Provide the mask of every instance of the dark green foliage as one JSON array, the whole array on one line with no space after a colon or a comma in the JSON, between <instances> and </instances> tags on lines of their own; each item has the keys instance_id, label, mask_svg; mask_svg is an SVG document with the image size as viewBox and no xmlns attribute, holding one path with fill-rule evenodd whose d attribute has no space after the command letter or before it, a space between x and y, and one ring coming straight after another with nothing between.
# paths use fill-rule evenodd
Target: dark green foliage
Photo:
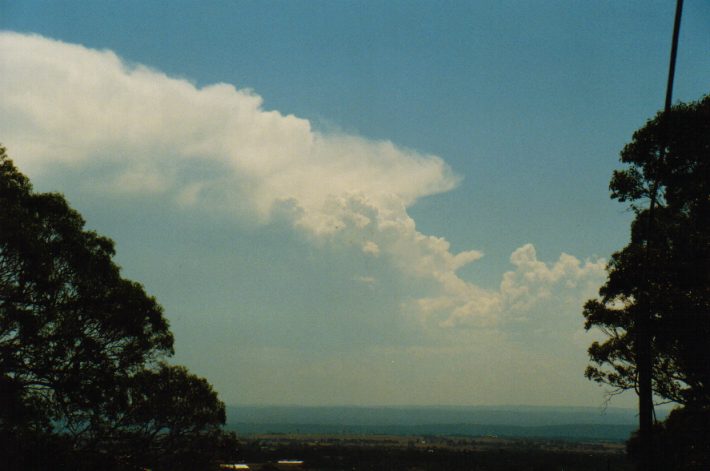
<instances>
[{"instance_id":1,"label":"dark green foliage","mask_svg":"<svg viewBox=\"0 0 710 471\"><path fill-rule=\"evenodd\" d=\"M608 280L600 290L601 300L589 300L585 306L586 328L598 327L610 337L604 343L593 343L589 350L592 365L587 369L586 377L621 390L636 388L634 333L640 313L652 308L651 332L654 355L653 384L655 394L664 399L682 404L710 404L710 245L710 96L699 102L674 106L668 116L660 114L635 133L632 140L621 153L621 160L628 168L614 172L610 186L612 197L623 202L630 202L636 216L631 227L631 242L611 257ZM650 231L648 201L652 198L657 202Z\"/></svg>"},{"instance_id":2,"label":"dark green foliage","mask_svg":"<svg viewBox=\"0 0 710 471\"><path fill-rule=\"evenodd\" d=\"M654 435L655 448L658 452L656 458L658 462L658 469L684 471L706 471L710 462L710 410L691 407L675 409L664 422L656 424L654 428ZM634 436L628 443L629 454L633 457L637 457L640 451L638 436Z\"/></svg>"},{"instance_id":3,"label":"dark green foliage","mask_svg":"<svg viewBox=\"0 0 710 471\"><path fill-rule=\"evenodd\" d=\"M137 283L121 277L119 267L113 262L114 242L84 228L84 221L59 194L35 193L28 179L19 172L0 146L0 442L2 455L10 461L11 469L40 469L50 459L53 469L129 469L147 460L160 461L164 456L181 457L199 470L198 463L209 459L210 450L223 439L219 427L225 422L224 407L208 382L188 373L186 369L159 363L160 359L173 354L173 337L159 304Z\"/></svg>"},{"instance_id":4,"label":"dark green foliage","mask_svg":"<svg viewBox=\"0 0 710 471\"><path fill-rule=\"evenodd\" d=\"M155 369L143 371L133 377L129 389L129 403L125 414L121 419L121 429L130 438L128 452L142 455L141 461L153 469L198 469L213 457L215 446L222 440L229 438L224 436L221 427L225 422L225 408L210 384L204 379L191 374L184 367L161 364Z\"/></svg>"},{"instance_id":5,"label":"dark green foliage","mask_svg":"<svg viewBox=\"0 0 710 471\"><path fill-rule=\"evenodd\" d=\"M707 437L710 406L710 95L697 102L677 105L667 114L660 113L634 134L633 139L622 151L621 160L627 167L614 173L610 185L612 198L629 203L636 216L631 227L631 240L625 248L613 255L609 264L607 282L600 290L601 299L588 301L584 308L587 329L598 327L608 336L607 341L593 343L589 349L591 363L586 372L587 378L613 386L615 392L638 388L636 335L642 318L650 315L649 331L652 351L652 388L657 397L686 407L675 413L658 429L662 439L657 445L659 454L663 454L666 445L672 450L683 427L678 424L693 416L706 418L696 423ZM694 469L674 460L671 469ZM710 466L710 457L705 453L703 466Z\"/></svg>"},{"instance_id":6,"label":"dark green foliage","mask_svg":"<svg viewBox=\"0 0 710 471\"><path fill-rule=\"evenodd\" d=\"M218 399L217 394L206 380L189 373L186 368L179 366L170 366L164 363L154 370L144 370L132 378L130 390L131 413L128 420L131 425L141 427L144 434L157 435L163 430L170 433L163 438L172 439L196 431L214 428L225 422L225 407Z\"/></svg>"}]
</instances>

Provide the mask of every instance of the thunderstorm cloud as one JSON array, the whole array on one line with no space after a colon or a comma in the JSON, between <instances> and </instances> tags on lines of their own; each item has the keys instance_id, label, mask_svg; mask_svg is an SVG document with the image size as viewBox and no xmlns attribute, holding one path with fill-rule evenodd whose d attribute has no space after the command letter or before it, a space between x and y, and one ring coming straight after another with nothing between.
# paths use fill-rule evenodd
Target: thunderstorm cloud
<instances>
[{"instance_id":1,"label":"thunderstorm cloud","mask_svg":"<svg viewBox=\"0 0 710 471\"><path fill-rule=\"evenodd\" d=\"M316 130L309 120L263 108L263 100L255 91L222 83L199 87L185 79L172 77L148 67L127 62L114 53L32 35L4 32L0 34L0 137L22 170L33 176L61 170L78 176L74 182L86 191L135 198L161 198L186 211L214 211L226 217L267 225L277 218L316 243L326 243L336 247L357 244L359 256L384 261L404 276L428 287L426 294L415 294L401 307L435 328L502 329L564 309L579 310L580 301L593 294L604 274L603 260L582 261L564 253L553 264L539 261L532 244L515 249L510 260L514 270L504 274L498 289L484 289L462 278L460 269L484 256L478 249L454 253L445 238L420 233L408 211L420 198L454 189L460 180L441 157L419 153L387 141L373 140L354 135ZM353 272L353 282L374 286L377 278Z\"/></svg>"}]
</instances>

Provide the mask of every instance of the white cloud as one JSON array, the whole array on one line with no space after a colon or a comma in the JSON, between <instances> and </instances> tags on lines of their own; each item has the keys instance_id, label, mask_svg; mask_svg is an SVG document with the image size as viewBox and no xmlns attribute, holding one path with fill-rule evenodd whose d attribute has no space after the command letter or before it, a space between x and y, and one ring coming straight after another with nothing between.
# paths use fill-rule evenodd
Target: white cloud
<instances>
[{"instance_id":1,"label":"white cloud","mask_svg":"<svg viewBox=\"0 0 710 471\"><path fill-rule=\"evenodd\" d=\"M445 239L420 233L406 210L420 198L454 188L459 181L441 158L401 148L388 141L376 141L341 133L315 132L308 120L263 109L262 98L252 91L221 83L200 88L185 80L173 78L147 67L130 65L110 51L99 51L38 36L0 32L0 135L23 170L34 176L62 168L91 173L92 179L76 178L88 191L167 198L185 208L211 209L267 224L277 214L286 216L294 227L319 240L359 247L363 257L378 257L398 267L403 274L429 283L436 295L421 298L412 303L418 311L446 326L464 325L495 326L525 315L547 298L573 292L577 297L599 278L603 262L582 262L566 254L551 266L539 261L531 244L517 249L510 259L516 270L506 273L498 291L483 289L460 278L456 271L483 256L476 249L455 254ZM365 277L358 280L370 284L375 280Z\"/></svg>"},{"instance_id":2,"label":"white cloud","mask_svg":"<svg viewBox=\"0 0 710 471\"><path fill-rule=\"evenodd\" d=\"M367 241L363 244L362 249L362 251L367 254L370 254L374 256L378 256L380 251L379 246L375 243L371 241Z\"/></svg>"},{"instance_id":3,"label":"white cloud","mask_svg":"<svg viewBox=\"0 0 710 471\"><path fill-rule=\"evenodd\" d=\"M354 280L364 284L371 287L374 286L377 281L375 277L369 276L355 276Z\"/></svg>"},{"instance_id":4,"label":"white cloud","mask_svg":"<svg viewBox=\"0 0 710 471\"><path fill-rule=\"evenodd\" d=\"M45 162L79 165L107 165L103 178L113 191L171 193L193 203L215 203L209 193L218 195L229 206L232 198L248 198L253 214L267 221L275 204L292 199L305 211L299 224L315 232L331 232L338 219L327 206L330 199L364 194L377 208L413 204L417 198L451 189L458 181L440 158L405 150L385 141L372 141L354 136L321 134L312 130L308 120L263 109L261 97L248 90L239 90L225 83L199 88L185 80L172 78L142 66L129 66L110 51L98 51L37 36L2 33L0 44L2 75L0 98L3 109L2 129L7 143L29 171L39 172ZM214 171L199 171L203 166Z\"/></svg>"},{"instance_id":5,"label":"white cloud","mask_svg":"<svg viewBox=\"0 0 710 471\"><path fill-rule=\"evenodd\" d=\"M464 285L458 294L459 303L442 325L449 326L464 324L492 326L501 323L513 324L534 321L536 326L545 326L546 321L556 322L562 319L579 319L579 312L585 299L594 297L605 276L606 263L603 259L582 261L573 256L563 253L555 263L548 264L539 260L532 244L527 244L514 251L509 260L515 269L504 274L498 290L483 290L472 285Z\"/></svg>"}]
</instances>

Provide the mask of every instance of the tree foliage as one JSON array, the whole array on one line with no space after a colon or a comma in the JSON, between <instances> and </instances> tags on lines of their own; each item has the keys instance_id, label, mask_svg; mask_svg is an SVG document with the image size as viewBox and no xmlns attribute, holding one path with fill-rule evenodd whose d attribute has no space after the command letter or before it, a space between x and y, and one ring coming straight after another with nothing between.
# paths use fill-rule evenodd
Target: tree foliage
<instances>
[{"instance_id":1,"label":"tree foliage","mask_svg":"<svg viewBox=\"0 0 710 471\"><path fill-rule=\"evenodd\" d=\"M660 398L682 404L710 404L710 357L707 346L710 339L710 96L698 102L674 106L668 116L660 113L634 134L633 139L621 152L621 160L627 168L614 172L610 185L612 198L629 203L635 214L631 229L631 240L625 248L613 255L608 267L608 280L600 290L601 300L589 300L585 306L586 328L598 327L609 336L605 342L592 344L589 351L592 363L585 373L589 378L621 390L636 388L635 347L634 335L639 315L650 308L652 344L654 353L653 376L654 393ZM652 198L657 202L651 222L649 203Z\"/></svg>"},{"instance_id":2,"label":"tree foliage","mask_svg":"<svg viewBox=\"0 0 710 471\"><path fill-rule=\"evenodd\" d=\"M132 378L128 390L128 405L120 419L118 430L128 436L128 453L141 455L141 461L153 469L174 468L199 469L201 464L208 463L214 451L214 445L224 438L221 427L225 422L225 407L210 384L204 379L191 374L183 367L161 363L157 368L140 372Z\"/></svg>"},{"instance_id":3,"label":"tree foliage","mask_svg":"<svg viewBox=\"0 0 710 471\"><path fill-rule=\"evenodd\" d=\"M613 386L612 394L634 388L639 394L642 429L628 444L630 453L640 460L641 466L652 457L654 464L664 469L685 470L709 469L710 455L706 441L710 428L710 287L710 95L697 102L678 105L658 115L635 133L632 140L621 152L621 160L627 167L614 172L610 185L612 198L629 204L635 216L631 226L631 239L629 244L610 258L607 281L599 291L601 299L590 300L584 305L585 328L600 328L608 336L604 342L594 342L589 349L591 363L585 373L589 379ZM644 426L652 394L666 402L673 402L680 405L664 423ZM640 371L649 383L641 387Z\"/></svg>"},{"instance_id":4,"label":"tree foliage","mask_svg":"<svg viewBox=\"0 0 710 471\"><path fill-rule=\"evenodd\" d=\"M654 425L654 438L655 448L664 452L655 454L656 468L663 470L686 471L706 471L710 462L710 409L690 406L673 410L666 420ZM634 435L628 442L627 447L629 454L635 458L640 457L641 449L638 435Z\"/></svg>"},{"instance_id":5,"label":"tree foliage","mask_svg":"<svg viewBox=\"0 0 710 471\"><path fill-rule=\"evenodd\" d=\"M207 381L190 374L185 368L165 365L159 361L173 353L173 338L161 307L140 284L122 277L119 268L112 260L115 253L112 240L84 229L84 220L59 194L34 192L28 179L18 170L0 146L0 404L0 440L4 445L3 456L15 456L17 467L30 467L24 460L37 464L41 450L53 453L55 464L60 450L71 459L86 463L98 458L104 468L111 459L122 467L162 455L178 456L200 437L214 437L225 420L224 407ZM140 454L128 446L138 444L149 449Z\"/></svg>"}]
</instances>

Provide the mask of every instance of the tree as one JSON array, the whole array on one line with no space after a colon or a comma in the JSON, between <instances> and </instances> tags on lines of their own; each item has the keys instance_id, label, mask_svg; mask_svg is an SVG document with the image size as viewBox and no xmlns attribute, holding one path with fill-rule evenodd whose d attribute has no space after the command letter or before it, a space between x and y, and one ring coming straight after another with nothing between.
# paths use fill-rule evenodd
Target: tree
<instances>
[{"instance_id":1,"label":"tree","mask_svg":"<svg viewBox=\"0 0 710 471\"><path fill-rule=\"evenodd\" d=\"M141 461L153 469L199 469L202 464L209 463L213 456L215 445L221 440L230 439L223 435L221 428L226 419L224 404L219 400L217 394L206 380L189 373L185 367L168 365L162 362L156 369L143 371L133 377L129 386L128 405L119 422L119 429L130 437L130 453L140 453Z\"/></svg>"},{"instance_id":2,"label":"tree","mask_svg":"<svg viewBox=\"0 0 710 471\"><path fill-rule=\"evenodd\" d=\"M626 247L612 256L608 268L608 279L600 290L601 299L588 301L584 306L585 328L599 327L608 337L603 343L595 342L589 348L591 363L585 373L589 379L612 386L614 392L638 388L637 338L644 315L648 320L647 330L653 354L652 369L652 385L654 394L663 401L673 402L699 410L710 408L710 356L707 347L710 341L710 95L697 102L673 106L669 113L660 113L634 134L632 141L621 151L621 160L627 168L614 172L610 185L612 198L629 203L635 215L631 228L631 240Z\"/></svg>"},{"instance_id":3,"label":"tree","mask_svg":"<svg viewBox=\"0 0 710 471\"><path fill-rule=\"evenodd\" d=\"M61 420L69 432L76 437L93 431L91 424L101 409L92 406L106 404L120 383L120 377L126 377L140 370L151 359L172 353L173 338L161 309L154 298L148 296L140 284L121 278L119 268L111 261L115 251L111 240L83 229L84 221L59 194L34 193L28 179L17 170L2 149L0 155L0 369L4 381L15 383L20 395L30 395L37 400L36 407L46 407L50 420Z\"/></svg>"},{"instance_id":4,"label":"tree","mask_svg":"<svg viewBox=\"0 0 710 471\"><path fill-rule=\"evenodd\" d=\"M116 451L131 443L146 430L152 430L151 439L166 450L174 443L187 448L187 439L213 434L224 421L224 407L207 381L190 374L183 367L170 367L158 361L173 354L173 337L160 305L136 282L122 278L119 267L111 260L115 254L113 241L84 228L84 221L59 194L34 192L28 179L14 165L0 146L0 408L0 440L4 457L12 457L17 469L37 467L43 450L54 455L54 466L62 449L75 463L69 467L77 469L79 461L89 467L92 459L102 460L102 468L107 456L116 457Z\"/></svg>"},{"instance_id":5,"label":"tree","mask_svg":"<svg viewBox=\"0 0 710 471\"><path fill-rule=\"evenodd\" d=\"M691 406L673 410L664 422L655 424L654 429L654 435L663 452L656 457L656 468L661 470L692 471L706 471L710 462L710 409L696 409ZM638 458L641 452L638 436L634 435L629 441L627 449L632 457Z\"/></svg>"}]
</instances>

